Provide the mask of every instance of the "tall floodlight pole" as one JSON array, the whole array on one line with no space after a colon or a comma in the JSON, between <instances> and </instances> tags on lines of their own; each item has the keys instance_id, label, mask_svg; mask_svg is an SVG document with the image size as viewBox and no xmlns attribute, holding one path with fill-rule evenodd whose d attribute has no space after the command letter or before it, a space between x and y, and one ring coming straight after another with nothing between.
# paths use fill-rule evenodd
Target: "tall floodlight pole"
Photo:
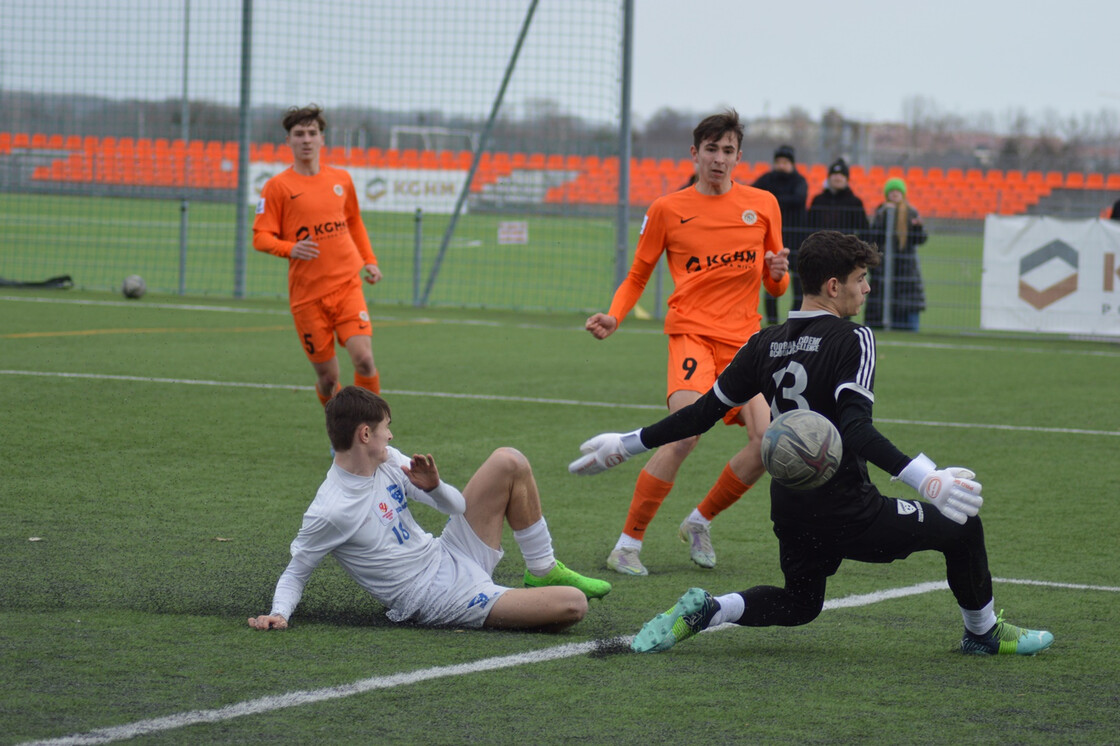
<instances>
[{"instance_id":1,"label":"tall floodlight pole","mask_svg":"<svg viewBox=\"0 0 1120 746\"><path fill-rule=\"evenodd\" d=\"M618 202L616 226L615 288L621 285L626 275L629 244L629 208L631 141L631 94L633 27L633 17L634 9L633 0L623 0L622 84L620 105Z\"/></svg>"},{"instance_id":2,"label":"tall floodlight pole","mask_svg":"<svg viewBox=\"0 0 1120 746\"><path fill-rule=\"evenodd\" d=\"M249 183L249 143L250 121L252 12L252 0L243 0L242 7L241 76L240 87L240 109L238 139L239 144L238 177L236 193L236 221L234 283L234 297L243 298L246 293L247 237L249 228L247 211Z\"/></svg>"}]
</instances>

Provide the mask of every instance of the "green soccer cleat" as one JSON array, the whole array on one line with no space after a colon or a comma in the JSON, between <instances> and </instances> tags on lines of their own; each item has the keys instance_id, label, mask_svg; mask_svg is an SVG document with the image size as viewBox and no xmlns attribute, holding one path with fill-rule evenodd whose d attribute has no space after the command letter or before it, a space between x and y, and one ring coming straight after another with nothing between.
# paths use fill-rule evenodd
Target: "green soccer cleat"
<instances>
[{"instance_id":1,"label":"green soccer cleat","mask_svg":"<svg viewBox=\"0 0 1120 746\"><path fill-rule=\"evenodd\" d=\"M703 525L686 519L680 525L678 535L681 541L690 545L690 556L693 562L702 568L714 568L716 564L716 557L710 536L710 525Z\"/></svg>"},{"instance_id":2,"label":"green soccer cleat","mask_svg":"<svg viewBox=\"0 0 1120 746\"><path fill-rule=\"evenodd\" d=\"M716 612L720 608L718 602L707 592L699 588L689 588L670 609L647 622L635 637L631 644L631 650L641 653L666 651L679 642L689 638L707 628Z\"/></svg>"},{"instance_id":3,"label":"green soccer cleat","mask_svg":"<svg viewBox=\"0 0 1120 746\"><path fill-rule=\"evenodd\" d=\"M1054 639L1050 631L1025 629L1003 621L1003 609L998 615L996 625L984 635L977 635L966 630L960 644L961 650L965 654L988 655L1005 655L1009 654L1026 655L1034 655L1050 646Z\"/></svg>"},{"instance_id":4,"label":"green soccer cleat","mask_svg":"<svg viewBox=\"0 0 1120 746\"><path fill-rule=\"evenodd\" d=\"M544 577L539 577L526 570L524 576L524 583L526 587L569 586L574 587L583 592L588 599L601 598L611 591L612 586L609 582L587 577L569 569L561 562L557 560L555 565Z\"/></svg>"}]
</instances>

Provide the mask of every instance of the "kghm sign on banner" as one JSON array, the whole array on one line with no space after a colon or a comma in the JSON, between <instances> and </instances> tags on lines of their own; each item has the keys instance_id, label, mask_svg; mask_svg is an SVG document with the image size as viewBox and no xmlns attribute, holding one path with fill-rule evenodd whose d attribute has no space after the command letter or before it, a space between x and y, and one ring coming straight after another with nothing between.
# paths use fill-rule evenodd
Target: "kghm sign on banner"
<instances>
[{"instance_id":1,"label":"kghm sign on banner","mask_svg":"<svg viewBox=\"0 0 1120 746\"><path fill-rule=\"evenodd\" d=\"M1007 217L991 215L985 221L981 310L981 325L984 329L1120 336L1120 222L1102 219L1070 220L1038 216Z\"/></svg>"}]
</instances>

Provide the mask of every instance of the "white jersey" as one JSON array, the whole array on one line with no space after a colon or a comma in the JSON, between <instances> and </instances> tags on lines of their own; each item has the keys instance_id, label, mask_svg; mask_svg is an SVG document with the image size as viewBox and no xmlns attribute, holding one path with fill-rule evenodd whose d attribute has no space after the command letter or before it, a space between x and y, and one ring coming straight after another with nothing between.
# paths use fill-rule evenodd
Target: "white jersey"
<instances>
[{"instance_id":1,"label":"white jersey","mask_svg":"<svg viewBox=\"0 0 1120 746\"><path fill-rule=\"evenodd\" d=\"M462 514L466 503L455 488L442 482L436 491L452 499L437 499L412 484L401 468L411 460L395 448L388 447L389 457L370 478L354 475L333 464L303 518L302 526L291 546L292 559L277 584L271 613L290 619L311 572L330 552L358 584L391 610L390 618L408 618L423 602L423 590L431 586L444 553L436 540L417 523L408 507L409 499L417 500L445 513Z\"/></svg>"}]
</instances>

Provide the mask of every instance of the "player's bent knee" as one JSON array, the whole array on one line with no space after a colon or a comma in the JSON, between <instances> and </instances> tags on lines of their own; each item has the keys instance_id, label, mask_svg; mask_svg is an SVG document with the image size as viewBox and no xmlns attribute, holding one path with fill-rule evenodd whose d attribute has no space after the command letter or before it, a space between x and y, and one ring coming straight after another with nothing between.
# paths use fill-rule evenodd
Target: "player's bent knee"
<instances>
[{"instance_id":1,"label":"player's bent knee","mask_svg":"<svg viewBox=\"0 0 1120 746\"><path fill-rule=\"evenodd\" d=\"M586 615L589 609L588 601L583 592L571 587L570 589L564 589L570 591L559 605L558 612L559 617L557 621L559 624L568 625L574 624L582 620Z\"/></svg>"},{"instance_id":2,"label":"player's bent knee","mask_svg":"<svg viewBox=\"0 0 1120 746\"><path fill-rule=\"evenodd\" d=\"M509 446L503 446L494 450L487 460L497 466L503 471L509 473L515 473L528 471L531 468L527 457L516 448Z\"/></svg>"}]
</instances>

